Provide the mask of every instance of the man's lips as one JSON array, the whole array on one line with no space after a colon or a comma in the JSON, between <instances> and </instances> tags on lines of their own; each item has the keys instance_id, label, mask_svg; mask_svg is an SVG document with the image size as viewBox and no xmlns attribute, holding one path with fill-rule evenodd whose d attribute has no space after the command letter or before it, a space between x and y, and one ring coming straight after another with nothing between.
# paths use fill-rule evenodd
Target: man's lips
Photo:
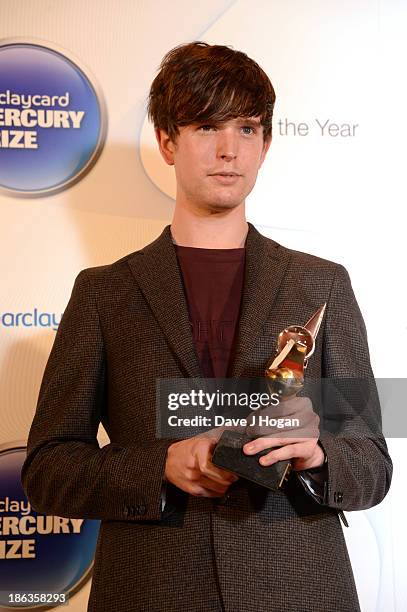
<instances>
[{"instance_id":1,"label":"man's lips","mask_svg":"<svg viewBox=\"0 0 407 612\"><path fill-rule=\"evenodd\" d=\"M227 185L231 185L236 183L241 176L241 175L238 174L233 172L228 172L230 173L216 173L208 175L210 176L215 179L215 180L218 184Z\"/></svg>"},{"instance_id":2,"label":"man's lips","mask_svg":"<svg viewBox=\"0 0 407 612\"><path fill-rule=\"evenodd\" d=\"M218 173L212 173L208 175L210 176L241 176L241 175L235 172L216 172Z\"/></svg>"}]
</instances>

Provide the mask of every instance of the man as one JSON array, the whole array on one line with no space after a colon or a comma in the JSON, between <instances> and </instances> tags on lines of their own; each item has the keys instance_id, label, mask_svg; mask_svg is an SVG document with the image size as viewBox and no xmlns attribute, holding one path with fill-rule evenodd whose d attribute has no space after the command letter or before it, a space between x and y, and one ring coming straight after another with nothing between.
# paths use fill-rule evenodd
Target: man
<instances>
[{"instance_id":1,"label":"man","mask_svg":"<svg viewBox=\"0 0 407 612\"><path fill-rule=\"evenodd\" d=\"M244 54L225 47L197 42L175 48L166 55L150 90L149 108L163 160L176 168L177 194L173 220L154 242L112 264L84 270L78 276L45 370L22 473L23 486L35 510L70 517L101 519L89 608L91 612L118 611L259 612L354 612L360 608L338 513L371 507L384 499L390 485L392 467L383 436L365 429L357 419L348 419L340 436L327 433L295 438L261 437L245 447L247 453L270 448L262 465L291 458L294 470L283 489L275 493L212 465L214 438L201 436L179 441L157 439L155 427L156 379L163 378L263 376L265 365L274 350L277 334L289 324L304 322L326 301L327 308L307 377L372 379L365 328L345 269L337 264L290 250L266 238L245 220L245 203L270 146L274 91L264 70ZM306 415L314 430L318 419L309 400L293 400L289 410ZM365 421L381 423L377 401L364 405ZM96 436L101 421L112 442L99 449Z\"/></svg>"}]
</instances>

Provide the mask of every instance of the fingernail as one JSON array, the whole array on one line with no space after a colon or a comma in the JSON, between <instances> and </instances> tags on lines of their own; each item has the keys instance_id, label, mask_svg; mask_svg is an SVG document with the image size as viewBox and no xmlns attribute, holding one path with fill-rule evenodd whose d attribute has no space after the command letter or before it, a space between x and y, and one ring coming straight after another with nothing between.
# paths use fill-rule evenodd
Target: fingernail
<instances>
[{"instance_id":1,"label":"fingernail","mask_svg":"<svg viewBox=\"0 0 407 612\"><path fill-rule=\"evenodd\" d=\"M249 452L249 453L253 451L255 447L253 446L255 445L245 445L244 450L246 451L244 452Z\"/></svg>"}]
</instances>

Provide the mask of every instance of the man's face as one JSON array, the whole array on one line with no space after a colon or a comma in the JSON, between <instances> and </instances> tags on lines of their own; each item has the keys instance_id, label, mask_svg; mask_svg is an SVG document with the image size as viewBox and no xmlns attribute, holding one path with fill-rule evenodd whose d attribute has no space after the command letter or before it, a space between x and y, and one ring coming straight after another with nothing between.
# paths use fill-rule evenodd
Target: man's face
<instances>
[{"instance_id":1,"label":"man's face","mask_svg":"<svg viewBox=\"0 0 407 612\"><path fill-rule=\"evenodd\" d=\"M162 155L168 164L174 165L177 183L177 200L191 207L205 211L219 212L234 208L242 204L253 188L256 181L258 171L264 159L271 142L263 140L263 129L258 118L236 118L217 124L209 122L181 127L175 143L171 141L163 130L155 130Z\"/></svg>"}]
</instances>

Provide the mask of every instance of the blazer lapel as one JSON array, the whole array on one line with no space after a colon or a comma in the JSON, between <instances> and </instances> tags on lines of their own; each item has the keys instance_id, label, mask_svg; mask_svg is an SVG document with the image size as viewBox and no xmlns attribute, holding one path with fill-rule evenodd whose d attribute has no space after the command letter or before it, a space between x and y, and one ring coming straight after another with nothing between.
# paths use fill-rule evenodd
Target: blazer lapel
<instances>
[{"instance_id":1,"label":"blazer lapel","mask_svg":"<svg viewBox=\"0 0 407 612\"><path fill-rule=\"evenodd\" d=\"M133 274L167 340L178 359L187 376L194 377L203 377L199 364L193 340L191 327L189 321L188 308L182 283L182 276L180 271L174 246L171 238L170 227L168 224L157 239L135 254L128 262Z\"/></svg>"},{"instance_id":2,"label":"blazer lapel","mask_svg":"<svg viewBox=\"0 0 407 612\"><path fill-rule=\"evenodd\" d=\"M187 376L194 377L202 377L202 372L200 368L193 340L185 294L175 249L171 239L170 225L167 225L159 237L153 242L134 254L128 261L131 270L153 313ZM248 222L249 228L246 241L246 254L245 275L239 322L236 335L235 346L229 370L229 377L239 377L244 369L246 358L250 353L265 321L269 317L290 259L289 252L277 243L261 235L252 224Z\"/></svg>"},{"instance_id":3,"label":"blazer lapel","mask_svg":"<svg viewBox=\"0 0 407 612\"><path fill-rule=\"evenodd\" d=\"M244 369L246 359L252 349L265 321L271 316L271 312L290 260L290 253L277 243L261 235L250 222L246 243L246 258L245 275L239 322L235 344L235 349L229 369L229 376L235 378L240 377Z\"/></svg>"}]
</instances>

